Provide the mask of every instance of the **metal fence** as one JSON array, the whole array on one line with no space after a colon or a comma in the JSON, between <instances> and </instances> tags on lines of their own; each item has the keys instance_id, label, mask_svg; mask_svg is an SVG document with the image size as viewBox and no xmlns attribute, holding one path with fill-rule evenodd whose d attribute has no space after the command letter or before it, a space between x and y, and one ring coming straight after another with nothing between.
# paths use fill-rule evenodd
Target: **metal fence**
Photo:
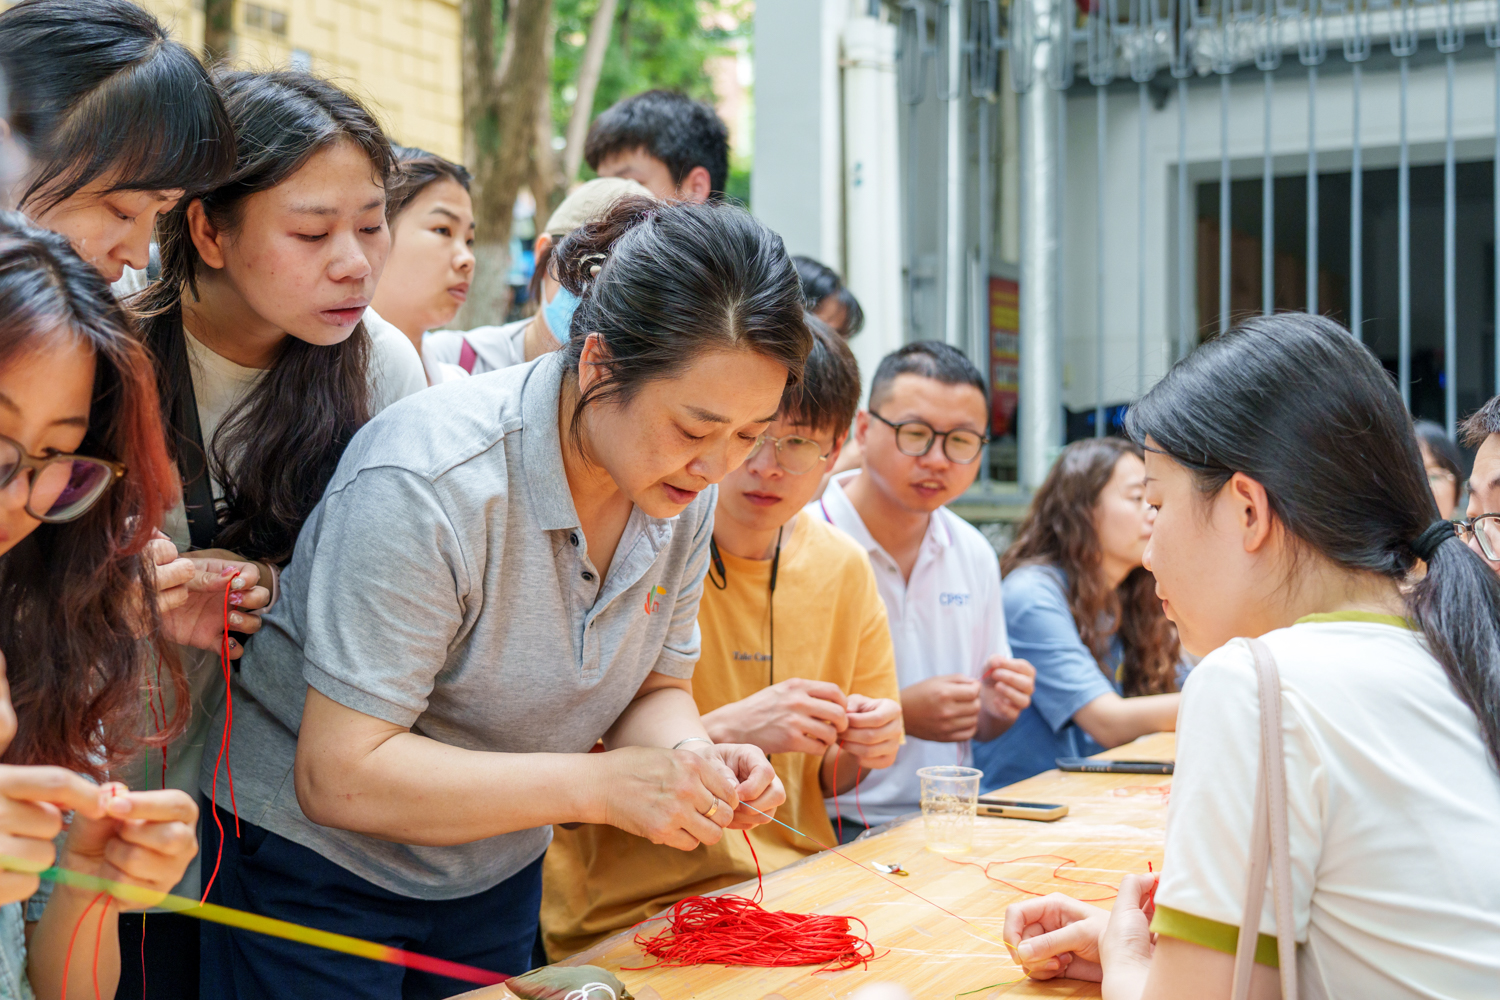
<instances>
[{"instance_id":1,"label":"metal fence","mask_svg":"<svg viewBox=\"0 0 1500 1000\"><path fill-rule=\"evenodd\" d=\"M923 100L930 82L948 104L944 290L950 318L962 293L959 237L964 188L952 175L961 156L960 97L988 101L1007 84L1018 96L1020 112L1020 477L1023 487L1039 483L1062 439L1060 390L1062 270L1069 103L1061 96L1077 87L1094 87L1095 278L1102 286L1110 260L1105 251L1105 180L1112 167L1138 154L1139 204L1135 235L1137 394L1147 388L1147 123L1153 99L1166 81L1176 95L1178 159L1175 175L1175 351L1181 357L1198 342L1201 327L1226 330L1231 322L1230 78L1259 72L1263 79L1264 146L1261 185L1261 310L1270 313L1276 304L1273 98L1290 86L1306 86L1306 310L1327 309L1319 300L1319 127L1319 77L1331 60L1343 59L1353 80L1350 131L1348 323L1357 337L1365 327L1365 166L1361 136L1363 73L1372 54L1395 61L1399 80L1396 262L1399 341L1396 366L1403 400L1412 401L1411 153L1408 138L1410 64L1415 56L1440 57L1446 73L1443 169L1443 403L1450 435L1458 419L1457 382L1455 80L1460 51L1479 42L1493 51L1495 99L1495 162L1500 164L1500 0L1010 0L909 0L901 5L901 81L908 105ZM1194 303L1194 205L1188 167L1189 80L1217 77L1219 125L1217 310L1208 317ZM980 241L969 274L989 274L994 154L992 112L982 105L979 117ZM1133 81L1139 104L1138 150L1110 148L1108 94ZM1095 433L1105 434L1105 296L1095 295ZM948 324L948 340L988 352L983 309L971 308L969 332ZM1500 256L1494 259L1494 386L1500 392ZM1500 174L1494 170L1493 229L1500 248Z\"/></svg>"}]
</instances>

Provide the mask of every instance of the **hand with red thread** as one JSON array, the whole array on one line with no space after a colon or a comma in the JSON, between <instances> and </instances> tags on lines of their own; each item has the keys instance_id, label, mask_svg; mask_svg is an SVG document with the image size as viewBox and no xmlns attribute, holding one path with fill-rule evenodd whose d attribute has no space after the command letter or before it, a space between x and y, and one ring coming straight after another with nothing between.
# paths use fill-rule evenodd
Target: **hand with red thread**
<instances>
[{"instance_id":1,"label":"hand with red thread","mask_svg":"<svg viewBox=\"0 0 1500 1000\"><path fill-rule=\"evenodd\" d=\"M249 635L257 631L262 623L259 611L270 603L270 590L260 584L269 577L269 568L222 549L195 550L179 555L171 541L159 532L147 547L147 554L154 568L163 629L172 641L199 649L218 651L223 641L225 592L228 587L229 630ZM230 639L230 657L237 660L244 652L238 640Z\"/></svg>"},{"instance_id":2,"label":"hand with red thread","mask_svg":"<svg viewBox=\"0 0 1500 1000\"><path fill-rule=\"evenodd\" d=\"M56 855L54 839L63 829L63 811L72 810L76 816L104 815L103 793L99 786L61 767L0 765L0 870L0 905L23 901L36 892L40 883L36 874L53 865ZM0 652L0 755L6 750L17 732L17 719L10 698L5 657Z\"/></svg>"},{"instance_id":3,"label":"hand with red thread","mask_svg":"<svg viewBox=\"0 0 1500 1000\"><path fill-rule=\"evenodd\" d=\"M60 867L165 895L177 884L199 848L195 832L199 809L191 797L177 789L133 792L119 782L105 784L101 816L75 816L63 849ZM146 909L153 902L120 898L117 905L124 911Z\"/></svg>"},{"instance_id":4,"label":"hand with red thread","mask_svg":"<svg viewBox=\"0 0 1500 1000\"><path fill-rule=\"evenodd\" d=\"M1100 944L1111 915L1108 911L1060 893L1010 904L1006 911L1003 939L1013 958L1032 979L1066 978L1096 982L1102 981L1103 973Z\"/></svg>"}]
</instances>

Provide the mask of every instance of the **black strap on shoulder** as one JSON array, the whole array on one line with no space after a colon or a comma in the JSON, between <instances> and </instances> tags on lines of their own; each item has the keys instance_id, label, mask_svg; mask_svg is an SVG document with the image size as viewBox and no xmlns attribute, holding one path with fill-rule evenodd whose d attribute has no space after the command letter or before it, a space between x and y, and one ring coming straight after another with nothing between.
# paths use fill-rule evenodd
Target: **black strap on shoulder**
<instances>
[{"instance_id":1,"label":"black strap on shoulder","mask_svg":"<svg viewBox=\"0 0 1500 1000\"><path fill-rule=\"evenodd\" d=\"M207 468L206 453L190 371L187 377L179 379L177 415L181 424L177 429L179 439L178 463L183 485L183 498L188 523L192 549L212 548L217 529L217 522L211 486Z\"/></svg>"}]
</instances>

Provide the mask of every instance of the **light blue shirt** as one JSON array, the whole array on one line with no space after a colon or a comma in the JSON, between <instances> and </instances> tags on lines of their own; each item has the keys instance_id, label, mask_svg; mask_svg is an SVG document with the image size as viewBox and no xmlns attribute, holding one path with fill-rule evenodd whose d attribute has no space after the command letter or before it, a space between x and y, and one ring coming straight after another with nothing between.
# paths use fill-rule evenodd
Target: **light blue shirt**
<instances>
[{"instance_id":1,"label":"light blue shirt","mask_svg":"<svg viewBox=\"0 0 1500 1000\"><path fill-rule=\"evenodd\" d=\"M1004 578L1002 585L1007 632L1013 656L1030 661L1037 671L1032 703L1006 732L992 741L974 744L974 764L983 770L982 789L988 791L1019 781L1054 767L1056 757L1089 756L1104 749L1073 721L1073 714L1101 695L1122 692L1115 674L1123 654L1117 638L1111 643L1108 677L1082 640L1068 605L1064 575L1056 567L1031 565L1019 567Z\"/></svg>"}]
</instances>

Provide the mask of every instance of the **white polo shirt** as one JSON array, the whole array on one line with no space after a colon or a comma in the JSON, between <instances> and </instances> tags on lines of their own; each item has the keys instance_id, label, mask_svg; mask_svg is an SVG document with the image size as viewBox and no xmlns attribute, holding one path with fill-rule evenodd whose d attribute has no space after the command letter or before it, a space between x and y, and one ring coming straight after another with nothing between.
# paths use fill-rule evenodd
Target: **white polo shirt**
<instances>
[{"instance_id":1,"label":"white polo shirt","mask_svg":"<svg viewBox=\"0 0 1500 1000\"><path fill-rule=\"evenodd\" d=\"M1009 656L997 553L981 532L943 506L933 513L908 582L895 561L871 535L842 487L863 471L856 468L832 478L821 500L814 501L806 510L848 533L867 550L887 613L894 646L899 686L903 688L931 678L954 674L981 676L985 662L993 655ZM920 809L919 767L972 763L968 744L925 741L908 735L892 767L871 773L859 786L860 805L867 821L874 826ZM852 792L831 801L830 814L858 822L860 818Z\"/></svg>"}]
</instances>

